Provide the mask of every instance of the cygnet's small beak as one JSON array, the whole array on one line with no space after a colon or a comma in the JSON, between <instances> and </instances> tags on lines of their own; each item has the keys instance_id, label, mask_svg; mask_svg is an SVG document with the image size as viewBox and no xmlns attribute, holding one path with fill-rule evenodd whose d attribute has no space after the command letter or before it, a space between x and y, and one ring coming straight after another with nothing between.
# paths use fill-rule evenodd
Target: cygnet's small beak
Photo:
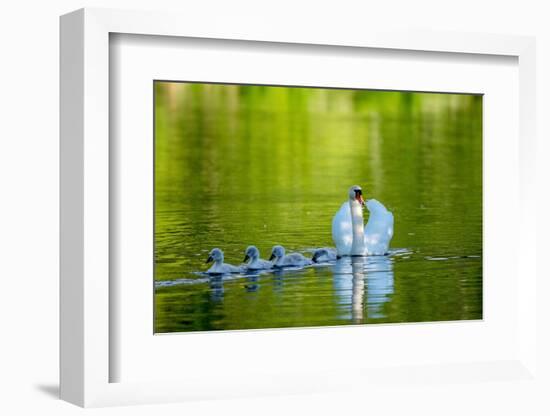
<instances>
[{"instance_id":1,"label":"cygnet's small beak","mask_svg":"<svg viewBox=\"0 0 550 416\"><path fill-rule=\"evenodd\" d=\"M312 261L315 263L317 263L317 261L320 256L320 254L318 253L314 253L314 255L312 257Z\"/></svg>"},{"instance_id":2,"label":"cygnet's small beak","mask_svg":"<svg viewBox=\"0 0 550 416\"><path fill-rule=\"evenodd\" d=\"M246 254L244 258L243 262L247 262L250 258L248 254Z\"/></svg>"},{"instance_id":3,"label":"cygnet's small beak","mask_svg":"<svg viewBox=\"0 0 550 416\"><path fill-rule=\"evenodd\" d=\"M269 261L271 261L275 259L275 255L272 253L269 259Z\"/></svg>"},{"instance_id":4,"label":"cygnet's small beak","mask_svg":"<svg viewBox=\"0 0 550 416\"><path fill-rule=\"evenodd\" d=\"M211 256L209 256L206 261L205 263L209 263L213 261L213 257Z\"/></svg>"}]
</instances>

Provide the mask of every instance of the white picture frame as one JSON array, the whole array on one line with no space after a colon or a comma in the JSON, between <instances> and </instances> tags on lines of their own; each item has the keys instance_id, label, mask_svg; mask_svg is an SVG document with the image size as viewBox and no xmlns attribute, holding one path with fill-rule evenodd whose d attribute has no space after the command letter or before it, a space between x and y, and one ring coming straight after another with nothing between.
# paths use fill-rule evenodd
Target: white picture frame
<instances>
[{"instance_id":1,"label":"white picture frame","mask_svg":"<svg viewBox=\"0 0 550 416\"><path fill-rule=\"evenodd\" d=\"M113 329L110 325L110 311L114 308L109 277L113 263L110 253L110 173L114 168L110 159L109 102L110 86L109 63L109 36L116 33L156 36L217 39L286 44L329 45L342 48L351 47L461 54L503 55L517 58L519 70L519 200L518 213L534 212L534 192L530 178L534 175L535 111L535 40L529 37L479 34L378 31L360 28L329 35L321 28L306 32L268 25L235 28L223 20L207 26L190 16L159 13L96 9L83 9L61 17L61 341L61 398L81 406L97 406L191 400L201 398L254 396L263 394L304 393L331 391L349 387L373 386L377 380L398 384L414 378L429 383L439 380L479 382L490 374L498 379L500 373L506 380L537 380L536 345L536 271L534 262L522 251L518 254L516 275L522 269L522 284L517 290L518 342L517 353L505 360L464 363L418 364L414 371L384 368L372 369L366 374L360 366L354 371L347 368L332 370L331 376L320 380L317 374L280 374L261 380L223 379L214 383L206 378L178 381L112 382L110 367L119 358L110 347ZM519 242L535 241L536 219L533 215L520 215ZM341 379L348 379L350 384L343 387ZM482 371L483 377L471 377ZM225 383L234 381L229 389Z\"/></svg>"}]
</instances>

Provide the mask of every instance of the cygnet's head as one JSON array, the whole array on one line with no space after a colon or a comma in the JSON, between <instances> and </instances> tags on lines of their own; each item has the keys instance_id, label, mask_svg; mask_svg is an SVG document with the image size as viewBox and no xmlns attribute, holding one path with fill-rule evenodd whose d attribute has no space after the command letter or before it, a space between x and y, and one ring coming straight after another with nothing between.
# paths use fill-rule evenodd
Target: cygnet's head
<instances>
[{"instance_id":1,"label":"cygnet's head","mask_svg":"<svg viewBox=\"0 0 550 416\"><path fill-rule=\"evenodd\" d=\"M254 246L249 246L245 251L245 256L243 262L248 262L246 261L251 260L253 261L259 258L259 250Z\"/></svg>"},{"instance_id":2,"label":"cygnet's head","mask_svg":"<svg viewBox=\"0 0 550 416\"><path fill-rule=\"evenodd\" d=\"M322 256L327 255L328 257L328 250L323 248L321 249L317 249L314 253L312 257L312 260L315 264Z\"/></svg>"},{"instance_id":3,"label":"cygnet's head","mask_svg":"<svg viewBox=\"0 0 550 416\"><path fill-rule=\"evenodd\" d=\"M212 249L206 262L207 263L214 261L215 262L223 262L224 258L223 252L219 248L216 248Z\"/></svg>"},{"instance_id":4,"label":"cygnet's head","mask_svg":"<svg viewBox=\"0 0 550 416\"><path fill-rule=\"evenodd\" d=\"M279 259L285 256L285 249L281 245L277 245L273 247L271 255L269 259L271 261L275 259Z\"/></svg>"},{"instance_id":5,"label":"cygnet's head","mask_svg":"<svg viewBox=\"0 0 550 416\"><path fill-rule=\"evenodd\" d=\"M353 185L349 190L348 196L349 196L350 201L356 201L363 205L365 204L365 202L362 195L362 190L360 186L356 185Z\"/></svg>"}]
</instances>

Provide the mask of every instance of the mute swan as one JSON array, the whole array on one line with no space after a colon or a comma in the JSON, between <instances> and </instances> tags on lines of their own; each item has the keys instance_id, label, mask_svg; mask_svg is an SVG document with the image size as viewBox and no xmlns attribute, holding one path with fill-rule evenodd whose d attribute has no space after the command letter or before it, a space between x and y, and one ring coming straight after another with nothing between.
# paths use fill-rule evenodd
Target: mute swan
<instances>
[{"instance_id":1,"label":"mute swan","mask_svg":"<svg viewBox=\"0 0 550 416\"><path fill-rule=\"evenodd\" d=\"M243 262L248 262L245 267L249 270L254 270L271 269L274 265L269 261L267 261L260 258L260 254L258 249L254 246L249 246L245 252L245 257Z\"/></svg>"},{"instance_id":2,"label":"mute swan","mask_svg":"<svg viewBox=\"0 0 550 416\"><path fill-rule=\"evenodd\" d=\"M291 267L293 266L298 267L302 267L310 264L313 262L309 259L308 259L299 253L291 253L285 256L285 248L279 245L273 247L271 256L269 260L271 261L274 260L273 265L276 267Z\"/></svg>"},{"instance_id":3,"label":"mute swan","mask_svg":"<svg viewBox=\"0 0 550 416\"><path fill-rule=\"evenodd\" d=\"M362 189L358 186L352 186L349 191L349 200L343 204L333 218L332 225L332 232L333 240L337 248L338 256L357 255L383 255L387 253L389 248L389 244L393 235L393 225L394 223L393 214L389 211L378 201L374 199L369 200L365 203L362 196ZM363 213L363 205L369 210L370 214L366 227L364 226Z\"/></svg>"},{"instance_id":4,"label":"mute swan","mask_svg":"<svg viewBox=\"0 0 550 416\"><path fill-rule=\"evenodd\" d=\"M313 253L312 260L315 263L321 263L326 262L333 261L337 260L337 253L336 249L330 248L318 248L320 249L316 249Z\"/></svg>"},{"instance_id":5,"label":"mute swan","mask_svg":"<svg viewBox=\"0 0 550 416\"><path fill-rule=\"evenodd\" d=\"M211 268L206 272L209 274L219 274L238 273L242 271L241 267L234 266L223 262L224 260L224 256L223 251L218 248L214 248L209 254L209 256L205 263L215 262L214 263Z\"/></svg>"}]
</instances>

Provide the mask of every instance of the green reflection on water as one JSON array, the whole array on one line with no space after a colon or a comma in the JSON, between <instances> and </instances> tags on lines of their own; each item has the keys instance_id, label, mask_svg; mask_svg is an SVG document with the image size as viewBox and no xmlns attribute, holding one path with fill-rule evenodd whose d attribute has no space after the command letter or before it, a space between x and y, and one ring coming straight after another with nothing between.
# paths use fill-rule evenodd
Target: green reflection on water
<instances>
[{"instance_id":1,"label":"green reflection on water","mask_svg":"<svg viewBox=\"0 0 550 416\"><path fill-rule=\"evenodd\" d=\"M273 244L282 244L289 250L304 251L314 247L331 246L331 218L346 198L349 186L360 183L367 197L382 201L395 215L395 230L392 247L407 250L388 259L385 275L367 271L359 277L350 271L340 274L332 267L309 269L277 276L270 274L218 284L179 285L155 289L155 332L330 325L361 323L481 319L482 307L482 96L444 94L155 82L155 280L196 279L198 271L205 271L207 252L214 247L223 248L227 263L240 264L246 245L255 244L266 259Z\"/></svg>"}]
</instances>

